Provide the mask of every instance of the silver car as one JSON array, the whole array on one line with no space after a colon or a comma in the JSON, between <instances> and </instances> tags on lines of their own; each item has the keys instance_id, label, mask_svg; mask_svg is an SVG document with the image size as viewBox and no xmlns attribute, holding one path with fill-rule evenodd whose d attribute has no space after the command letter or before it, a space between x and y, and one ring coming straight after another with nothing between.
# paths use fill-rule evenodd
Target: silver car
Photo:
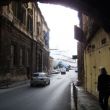
<instances>
[{"instance_id":1,"label":"silver car","mask_svg":"<svg viewBox=\"0 0 110 110\"><path fill-rule=\"evenodd\" d=\"M50 83L50 78L49 78L47 73L41 72L36 72L38 73L33 73L32 76L30 83L30 86L43 85L49 85Z\"/></svg>"}]
</instances>

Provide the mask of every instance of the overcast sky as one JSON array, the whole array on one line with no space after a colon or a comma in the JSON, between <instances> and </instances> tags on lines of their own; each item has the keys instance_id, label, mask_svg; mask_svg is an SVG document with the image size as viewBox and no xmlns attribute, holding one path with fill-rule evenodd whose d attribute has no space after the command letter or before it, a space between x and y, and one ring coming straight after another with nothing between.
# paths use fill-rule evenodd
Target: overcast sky
<instances>
[{"instance_id":1,"label":"overcast sky","mask_svg":"<svg viewBox=\"0 0 110 110\"><path fill-rule=\"evenodd\" d=\"M79 25L79 19L78 21L77 11L73 10L72 9L57 5L44 4L38 3L38 4L45 19L47 23L49 28L50 28L50 42L49 40L50 49L59 49L57 52L58 54L60 49L60 52L60 53L70 57L73 55L77 54L77 42L74 38L74 25Z\"/></svg>"}]
</instances>

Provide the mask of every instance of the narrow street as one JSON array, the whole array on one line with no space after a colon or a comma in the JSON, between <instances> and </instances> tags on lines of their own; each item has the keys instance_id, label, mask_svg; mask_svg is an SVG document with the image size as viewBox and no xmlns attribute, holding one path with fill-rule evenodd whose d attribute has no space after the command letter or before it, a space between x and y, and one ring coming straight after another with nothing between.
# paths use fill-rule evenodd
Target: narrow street
<instances>
[{"instance_id":1,"label":"narrow street","mask_svg":"<svg viewBox=\"0 0 110 110\"><path fill-rule=\"evenodd\" d=\"M51 75L50 80L51 78L51 82L50 85L44 87L40 86L36 87L30 87L29 84L26 84L26 85L14 88L13 88L9 91L8 91L1 93L0 94L0 110L71 110L71 101L70 86L72 81L76 79L76 74L78 74L73 71L75 70L70 70L66 75L56 74Z\"/></svg>"}]
</instances>

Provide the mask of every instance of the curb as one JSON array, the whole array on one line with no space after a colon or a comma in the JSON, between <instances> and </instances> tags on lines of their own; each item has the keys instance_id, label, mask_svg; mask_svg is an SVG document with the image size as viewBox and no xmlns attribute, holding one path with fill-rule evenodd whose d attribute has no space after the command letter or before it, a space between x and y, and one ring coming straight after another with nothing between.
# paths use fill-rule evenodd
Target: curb
<instances>
[{"instance_id":1,"label":"curb","mask_svg":"<svg viewBox=\"0 0 110 110\"><path fill-rule=\"evenodd\" d=\"M70 89L71 95L71 110L75 110L74 106L73 93L73 83L71 83L71 91Z\"/></svg>"}]
</instances>

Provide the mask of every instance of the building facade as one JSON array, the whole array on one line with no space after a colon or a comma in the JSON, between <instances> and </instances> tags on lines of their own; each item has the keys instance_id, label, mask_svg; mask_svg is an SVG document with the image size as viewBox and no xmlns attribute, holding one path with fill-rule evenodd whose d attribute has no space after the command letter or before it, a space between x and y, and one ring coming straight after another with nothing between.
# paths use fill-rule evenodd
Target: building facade
<instances>
[{"instance_id":1,"label":"building facade","mask_svg":"<svg viewBox=\"0 0 110 110\"><path fill-rule=\"evenodd\" d=\"M99 67L102 66L106 68L109 75L110 73L110 63L109 59L110 55L110 36L109 32L108 32L99 24L97 20L85 15L80 13L80 20L81 26L80 24L79 34L80 32L80 31L84 33L79 35L80 39L87 39L85 40L79 41L79 46L81 49L81 44L85 45L84 46L83 51L83 57L80 57L81 55L81 52L78 53L80 62L84 62L84 68L82 69L84 78L84 84L85 90L86 90L92 94L97 97L98 96L97 85L98 78L99 72ZM86 42L81 42L84 41ZM77 36L77 33L76 34Z\"/></svg>"},{"instance_id":2,"label":"building facade","mask_svg":"<svg viewBox=\"0 0 110 110\"><path fill-rule=\"evenodd\" d=\"M49 29L47 24L37 4L37 3L32 2L34 3L28 2L30 3L14 2L14 1L9 4L9 5L0 7L0 80L1 80L8 78L6 77L9 76L11 80L23 80L29 78L30 78L31 74L35 72L42 71L48 72L49 66Z\"/></svg>"}]
</instances>

